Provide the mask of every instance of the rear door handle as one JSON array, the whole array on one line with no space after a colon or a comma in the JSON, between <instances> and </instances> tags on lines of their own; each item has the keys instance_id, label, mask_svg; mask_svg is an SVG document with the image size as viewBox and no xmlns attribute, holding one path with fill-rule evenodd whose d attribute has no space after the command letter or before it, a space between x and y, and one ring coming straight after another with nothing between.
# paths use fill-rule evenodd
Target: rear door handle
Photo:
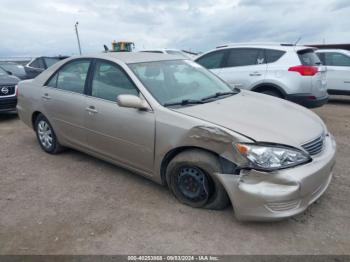
<instances>
[{"instance_id":1,"label":"rear door handle","mask_svg":"<svg viewBox=\"0 0 350 262\"><path fill-rule=\"evenodd\" d=\"M44 93L46 94L42 95L42 98L46 100L50 100L51 98L48 93Z\"/></svg>"},{"instance_id":2,"label":"rear door handle","mask_svg":"<svg viewBox=\"0 0 350 262\"><path fill-rule=\"evenodd\" d=\"M252 76L261 76L262 74L258 72L253 72L248 75Z\"/></svg>"},{"instance_id":3,"label":"rear door handle","mask_svg":"<svg viewBox=\"0 0 350 262\"><path fill-rule=\"evenodd\" d=\"M86 108L86 111L90 112L88 113L91 114L95 114L99 112L95 109L95 107L94 106L90 106Z\"/></svg>"}]
</instances>

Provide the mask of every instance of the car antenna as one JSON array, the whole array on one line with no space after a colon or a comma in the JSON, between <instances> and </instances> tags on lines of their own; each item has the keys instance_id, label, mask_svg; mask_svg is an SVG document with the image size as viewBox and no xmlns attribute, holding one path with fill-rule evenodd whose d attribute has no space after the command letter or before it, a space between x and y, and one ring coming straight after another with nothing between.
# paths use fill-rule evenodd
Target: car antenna
<instances>
[{"instance_id":1,"label":"car antenna","mask_svg":"<svg viewBox=\"0 0 350 262\"><path fill-rule=\"evenodd\" d=\"M109 51L109 47L108 49L107 45L104 44L104 46L103 44L105 52L108 52Z\"/></svg>"},{"instance_id":2,"label":"car antenna","mask_svg":"<svg viewBox=\"0 0 350 262\"><path fill-rule=\"evenodd\" d=\"M301 35L295 42L294 45L296 46L298 42L302 39Z\"/></svg>"}]
</instances>

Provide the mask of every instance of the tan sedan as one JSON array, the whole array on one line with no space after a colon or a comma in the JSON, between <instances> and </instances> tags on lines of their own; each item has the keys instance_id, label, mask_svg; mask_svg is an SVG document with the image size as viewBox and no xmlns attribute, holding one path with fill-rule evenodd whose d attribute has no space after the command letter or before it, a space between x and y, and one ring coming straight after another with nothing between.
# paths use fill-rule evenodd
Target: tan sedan
<instances>
[{"instance_id":1,"label":"tan sedan","mask_svg":"<svg viewBox=\"0 0 350 262\"><path fill-rule=\"evenodd\" d=\"M227 84L195 62L164 54L140 53L107 53L93 56L72 57L54 65L33 80L22 81L18 88L18 112L21 119L36 132L39 143L44 151L54 154L66 147L74 148L128 169L169 187L178 200L190 206L214 209L224 209L231 201L237 218L244 220L273 220L291 216L302 212L325 191L331 180L336 148L335 141L320 118L309 110L281 99L238 89L231 89Z\"/></svg>"}]
</instances>

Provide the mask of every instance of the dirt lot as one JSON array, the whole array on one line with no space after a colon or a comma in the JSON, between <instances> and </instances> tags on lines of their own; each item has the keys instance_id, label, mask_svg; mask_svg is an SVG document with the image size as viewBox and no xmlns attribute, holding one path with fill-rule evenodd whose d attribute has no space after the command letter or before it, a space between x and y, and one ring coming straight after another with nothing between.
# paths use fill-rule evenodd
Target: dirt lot
<instances>
[{"instance_id":1,"label":"dirt lot","mask_svg":"<svg viewBox=\"0 0 350 262\"><path fill-rule=\"evenodd\" d=\"M209 211L190 208L178 203L167 189L132 173L78 152L71 150L57 156L48 155L39 148L34 133L13 115L0 115L0 254L175 254L350 254L350 119L350 98L340 98L321 108L315 110L324 120L336 138L338 145L337 162L333 181L323 197L302 214L290 219L275 223L243 223L236 221L231 208L223 211Z\"/></svg>"}]
</instances>

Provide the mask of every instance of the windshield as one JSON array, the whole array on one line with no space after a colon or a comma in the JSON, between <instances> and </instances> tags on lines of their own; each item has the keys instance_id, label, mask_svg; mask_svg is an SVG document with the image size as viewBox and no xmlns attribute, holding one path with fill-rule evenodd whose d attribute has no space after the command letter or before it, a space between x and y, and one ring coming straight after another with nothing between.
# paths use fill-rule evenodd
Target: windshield
<instances>
[{"instance_id":1,"label":"windshield","mask_svg":"<svg viewBox=\"0 0 350 262\"><path fill-rule=\"evenodd\" d=\"M58 62L59 61L61 60L58 58L54 58L46 57L44 58L46 63L47 67L49 67Z\"/></svg>"},{"instance_id":2,"label":"windshield","mask_svg":"<svg viewBox=\"0 0 350 262\"><path fill-rule=\"evenodd\" d=\"M172 50L167 50L166 52L169 54L174 55L178 55L187 59L189 58L189 57L180 51Z\"/></svg>"},{"instance_id":3,"label":"windshield","mask_svg":"<svg viewBox=\"0 0 350 262\"><path fill-rule=\"evenodd\" d=\"M0 64L0 67L5 70L9 71L16 74L16 73L19 74L24 74L25 72L23 66L15 64L5 63L7 64L3 63L5 64Z\"/></svg>"},{"instance_id":4,"label":"windshield","mask_svg":"<svg viewBox=\"0 0 350 262\"><path fill-rule=\"evenodd\" d=\"M220 93L227 93L232 94L238 91L233 92L229 86L204 68L194 62L187 60L175 60L173 61L161 61L130 64L128 65L144 85L160 104L164 105L184 101L199 101ZM219 96L212 99L219 99Z\"/></svg>"},{"instance_id":5,"label":"windshield","mask_svg":"<svg viewBox=\"0 0 350 262\"><path fill-rule=\"evenodd\" d=\"M320 59L318 57L315 52L311 49L306 49L297 52L300 60L302 64L302 65L311 66L320 65L321 63Z\"/></svg>"},{"instance_id":6,"label":"windshield","mask_svg":"<svg viewBox=\"0 0 350 262\"><path fill-rule=\"evenodd\" d=\"M8 73L0 67L0 75L8 75Z\"/></svg>"}]
</instances>

